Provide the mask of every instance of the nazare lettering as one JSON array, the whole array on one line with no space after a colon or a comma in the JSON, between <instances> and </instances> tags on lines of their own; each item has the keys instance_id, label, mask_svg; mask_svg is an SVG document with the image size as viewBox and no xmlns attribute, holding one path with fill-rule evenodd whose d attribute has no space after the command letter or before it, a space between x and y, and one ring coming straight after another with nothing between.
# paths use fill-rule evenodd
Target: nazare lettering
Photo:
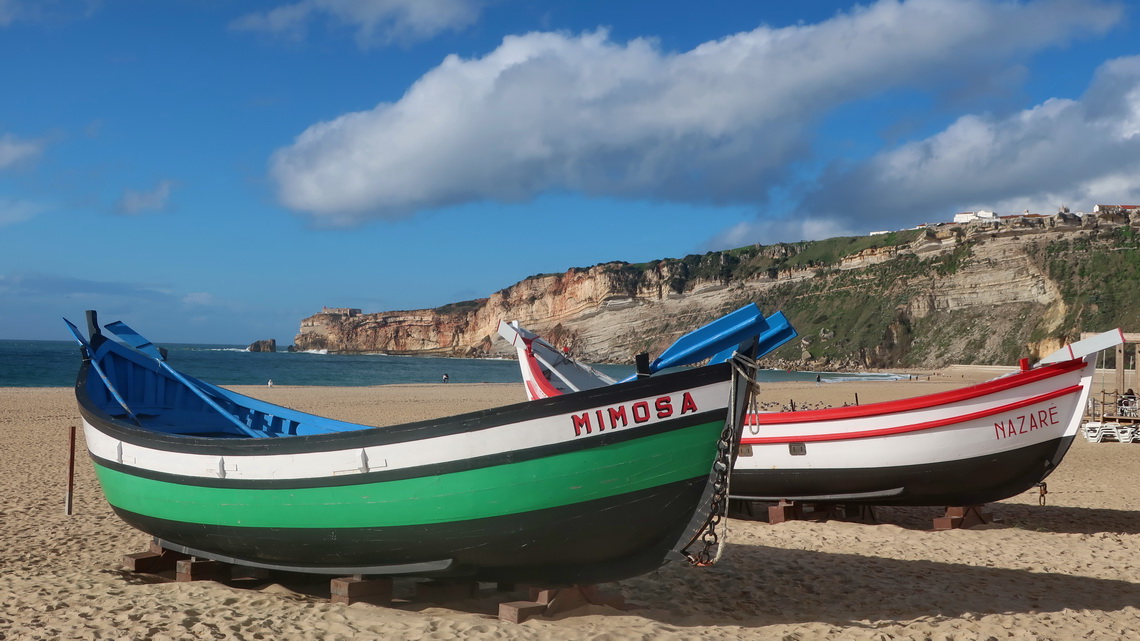
<instances>
[{"instance_id":1,"label":"nazare lettering","mask_svg":"<svg viewBox=\"0 0 1140 641\"><path fill-rule=\"evenodd\" d=\"M680 406L678 411L672 396L657 397L653 402L642 401L589 411L571 416L575 436L592 433L595 429L600 432L605 430L645 423L654 418L659 420L671 417L675 412L679 415L699 412L698 407L690 392L685 392L680 400Z\"/></svg>"},{"instance_id":2,"label":"nazare lettering","mask_svg":"<svg viewBox=\"0 0 1140 641\"><path fill-rule=\"evenodd\" d=\"M1029 433L1046 427L1050 427L1059 424L1058 409L1055 405L1045 409L1041 409L994 423L995 433L995 438L999 440Z\"/></svg>"}]
</instances>

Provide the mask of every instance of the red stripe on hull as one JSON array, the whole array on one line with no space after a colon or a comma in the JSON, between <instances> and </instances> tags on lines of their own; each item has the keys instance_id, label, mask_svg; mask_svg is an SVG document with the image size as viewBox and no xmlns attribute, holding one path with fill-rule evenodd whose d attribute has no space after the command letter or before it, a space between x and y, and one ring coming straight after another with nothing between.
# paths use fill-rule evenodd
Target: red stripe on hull
<instances>
[{"instance_id":1,"label":"red stripe on hull","mask_svg":"<svg viewBox=\"0 0 1140 641\"><path fill-rule=\"evenodd\" d=\"M540 398L547 398L560 395L563 393L553 386L545 377L536 359L529 352L528 347L527 360L531 375L531 380L527 381L528 389L531 393L531 401Z\"/></svg>"},{"instance_id":2,"label":"red stripe on hull","mask_svg":"<svg viewBox=\"0 0 1140 641\"><path fill-rule=\"evenodd\" d=\"M744 437L741 442L748 444L771 444L797 442L833 441L881 436L926 430L937 428L978 419L1040 403L1057 398L1077 393L1083 389L1079 384L1026 399L989 409L962 415L958 415L936 420L887 428L874 429L855 432L843 432L823 434L788 435L768 437ZM780 421L781 425L793 421ZM750 415L748 419L752 419L757 415ZM754 420L746 424L755 424Z\"/></svg>"},{"instance_id":3,"label":"red stripe on hull","mask_svg":"<svg viewBox=\"0 0 1140 641\"><path fill-rule=\"evenodd\" d=\"M1079 359L1038 368L955 390L894 401L827 409L752 415L748 417L747 425L762 424L814 423L843 419L898 413L943 405L949 405L1029 384L1082 369L1086 364L1084 360Z\"/></svg>"}]
</instances>

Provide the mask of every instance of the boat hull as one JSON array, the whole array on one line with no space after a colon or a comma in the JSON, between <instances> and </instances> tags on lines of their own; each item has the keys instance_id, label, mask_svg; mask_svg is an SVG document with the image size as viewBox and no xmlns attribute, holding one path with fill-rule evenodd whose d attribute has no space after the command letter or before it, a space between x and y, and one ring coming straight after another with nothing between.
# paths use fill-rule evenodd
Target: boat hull
<instances>
[{"instance_id":1,"label":"boat hull","mask_svg":"<svg viewBox=\"0 0 1140 641\"><path fill-rule=\"evenodd\" d=\"M1077 433L1088 393L1093 369L1092 361L1075 360L1013 375L959 391L893 403L805 412L750 415L733 471L731 495L736 499L822 501L884 505L965 505L996 501L1020 494L1043 480L1059 465Z\"/></svg>"},{"instance_id":2,"label":"boat hull","mask_svg":"<svg viewBox=\"0 0 1140 641\"><path fill-rule=\"evenodd\" d=\"M1096 354L1125 341L1118 328L1069 345L1042 359L1036 367L959 390L870 405L819 410L748 414L731 477L731 496L736 499L762 501L788 500L886 505L965 505L995 501L1019 494L1045 479L1061 462L1078 431L1090 389ZM528 395L531 399L564 393L544 382L548 364L540 363L522 346L517 350Z\"/></svg>"},{"instance_id":3,"label":"boat hull","mask_svg":"<svg viewBox=\"0 0 1140 641\"><path fill-rule=\"evenodd\" d=\"M116 508L116 513L127 523L162 540L167 548L255 567L325 574L410 574L426 576L461 576L500 581L575 583L605 582L656 570L686 527L689 515L668 514L661 509L663 505L697 503L705 485L702 477L600 499L527 512L449 522L385 527L252 527L204 524L156 518Z\"/></svg>"},{"instance_id":4,"label":"boat hull","mask_svg":"<svg viewBox=\"0 0 1140 641\"><path fill-rule=\"evenodd\" d=\"M143 427L118 414L85 364L76 387L90 454L105 497L122 520L155 537L162 546L203 557L257 567L330 574L459 576L490 580L568 583L613 581L651 571L680 554L709 516L717 446L730 414L741 420L743 402L730 411L731 368L702 368L563 397L389 428L360 428L340 433L258 438L201 436L217 427L184 426L186 434L171 433L163 412L180 421L208 409L171 392L168 380L132 355L104 356L105 368ZM305 416L279 407L286 420L264 419L265 403L243 418L251 425L305 425ZM744 379L735 383L743 398Z\"/></svg>"},{"instance_id":5,"label":"boat hull","mask_svg":"<svg viewBox=\"0 0 1140 641\"><path fill-rule=\"evenodd\" d=\"M943 505L974 505L1006 499L1030 489L1047 477L1073 441L1073 437L1065 437L992 455L940 462L875 468L807 468L759 469L738 461L733 473L731 492L734 499L773 501L790 500L857 504L914 506Z\"/></svg>"}]
</instances>

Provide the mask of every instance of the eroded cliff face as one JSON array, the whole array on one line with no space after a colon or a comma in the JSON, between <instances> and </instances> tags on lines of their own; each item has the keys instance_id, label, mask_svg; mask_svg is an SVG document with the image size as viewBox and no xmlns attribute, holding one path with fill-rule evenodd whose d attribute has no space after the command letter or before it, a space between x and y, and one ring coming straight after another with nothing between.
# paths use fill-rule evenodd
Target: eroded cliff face
<instances>
[{"instance_id":1,"label":"eroded cliff face","mask_svg":"<svg viewBox=\"0 0 1140 641\"><path fill-rule=\"evenodd\" d=\"M304 319L295 341L296 349L457 356L512 356L515 351L497 337L499 320L517 321L560 346L567 346L586 358L597 360L623 360L657 342L652 336L676 325L678 335L717 315L707 309L711 301L705 294L724 285L697 281L689 292L676 292L669 288L673 273L667 265L633 275L624 263L614 263L529 278L480 300L444 308L354 315L339 311L323 312Z\"/></svg>"},{"instance_id":2,"label":"eroded cliff face","mask_svg":"<svg viewBox=\"0 0 1140 641\"><path fill-rule=\"evenodd\" d=\"M1037 357L1076 337L1065 335L1062 323L1068 311L1058 286L1041 270L1034 248L1055 238L1097 234L1099 229L1129 222L1060 216L1012 220L1005 223L931 229L909 244L865 249L840 258L836 264L761 270L743 277L725 270L730 262L725 253L709 253L697 263L668 260L637 266L616 262L528 278L487 298L433 309L361 314L356 310L329 310L304 319L294 345L300 350L460 356L513 356L513 350L497 336L499 320L516 321L582 358L596 362L630 362L639 351L656 354L682 334L752 300L768 314L783 308L803 336L795 350L781 350L779 366L851 368L1002 362L1019 349ZM864 304L873 297L879 306L863 318L839 320L846 309ZM805 243L759 249L780 259L805 248ZM871 327L856 338L849 329L858 322Z\"/></svg>"}]
</instances>

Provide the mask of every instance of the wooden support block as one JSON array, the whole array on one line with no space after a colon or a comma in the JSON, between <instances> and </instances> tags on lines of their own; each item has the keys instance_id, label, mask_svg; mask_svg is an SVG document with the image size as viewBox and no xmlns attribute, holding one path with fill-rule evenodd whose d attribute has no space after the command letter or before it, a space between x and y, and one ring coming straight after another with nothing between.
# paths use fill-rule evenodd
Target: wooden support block
<instances>
[{"instance_id":1,"label":"wooden support block","mask_svg":"<svg viewBox=\"0 0 1140 641\"><path fill-rule=\"evenodd\" d=\"M797 520L802 518L802 507L798 504L781 500L777 505L768 507L769 524L775 524L782 523L791 520Z\"/></svg>"},{"instance_id":2,"label":"wooden support block","mask_svg":"<svg viewBox=\"0 0 1140 641\"><path fill-rule=\"evenodd\" d=\"M995 522L992 513L984 509L984 505L972 505L970 506L953 506L947 507L945 515L934 519L933 529L938 531L959 528L967 528Z\"/></svg>"},{"instance_id":3,"label":"wooden support block","mask_svg":"<svg viewBox=\"0 0 1140 641\"><path fill-rule=\"evenodd\" d=\"M937 531L941 531L953 529L961 527L962 517L945 517L938 517L933 520L933 530Z\"/></svg>"},{"instance_id":4,"label":"wooden support block","mask_svg":"<svg viewBox=\"0 0 1140 641\"><path fill-rule=\"evenodd\" d=\"M165 571L174 570L178 561L190 558L186 555L181 553L163 549L152 543L148 551L123 555L123 566L128 571L142 573L157 573Z\"/></svg>"},{"instance_id":5,"label":"wooden support block","mask_svg":"<svg viewBox=\"0 0 1140 641\"><path fill-rule=\"evenodd\" d=\"M590 585L582 585L576 586L581 592L585 598L589 603L611 607L621 610L627 609L625 599L620 593L608 592L604 592L596 585Z\"/></svg>"},{"instance_id":6,"label":"wooden support block","mask_svg":"<svg viewBox=\"0 0 1140 641\"><path fill-rule=\"evenodd\" d=\"M361 577L343 577L330 580L331 602L349 605L356 602L366 602L379 605L386 605L391 603L393 592L393 582L391 578L373 579L365 579Z\"/></svg>"},{"instance_id":7,"label":"wooden support block","mask_svg":"<svg viewBox=\"0 0 1140 641\"><path fill-rule=\"evenodd\" d=\"M546 607L546 615L552 615L564 612L589 604L590 602L585 593L577 586L568 587L556 590Z\"/></svg>"},{"instance_id":8,"label":"wooden support block","mask_svg":"<svg viewBox=\"0 0 1140 641\"><path fill-rule=\"evenodd\" d=\"M500 603L498 618L502 621L512 623L521 623L531 617L543 614L547 607L545 604L528 601L515 601L515 602Z\"/></svg>"},{"instance_id":9,"label":"wooden support block","mask_svg":"<svg viewBox=\"0 0 1140 641\"><path fill-rule=\"evenodd\" d=\"M549 605L559 591L569 586L552 587L546 587L528 586L529 594L531 601L545 605Z\"/></svg>"},{"instance_id":10,"label":"wooden support block","mask_svg":"<svg viewBox=\"0 0 1140 641\"><path fill-rule=\"evenodd\" d=\"M496 582L496 590L503 592L510 592L516 590L516 584L512 582Z\"/></svg>"},{"instance_id":11,"label":"wooden support block","mask_svg":"<svg viewBox=\"0 0 1140 641\"><path fill-rule=\"evenodd\" d=\"M500 604L499 617L501 621L520 623L528 618L541 614L554 615L588 604L602 605L622 610L631 609L621 594L602 592L597 585L584 584L550 587L528 586L531 600L505 603Z\"/></svg>"},{"instance_id":12,"label":"wooden support block","mask_svg":"<svg viewBox=\"0 0 1140 641\"><path fill-rule=\"evenodd\" d=\"M176 582L187 582L201 580L215 580L220 577L228 575L230 565L210 560L184 559L176 562Z\"/></svg>"},{"instance_id":13,"label":"wooden support block","mask_svg":"<svg viewBox=\"0 0 1140 641\"><path fill-rule=\"evenodd\" d=\"M156 573L168 570L174 569L177 559L150 552L142 552L124 555L123 560L124 569L130 572L143 573Z\"/></svg>"},{"instance_id":14,"label":"wooden support block","mask_svg":"<svg viewBox=\"0 0 1140 641\"><path fill-rule=\"evenodd\" d=\"M472 581L441 581L418 582L415 587L417 600L439 603L473 598L478 592L478 582Z\"/></svg>"},{"instance_id":15,"label":"wooden support block","mask_svg":"<svg viewBox=\"0 0 1140 641\"><path fill-rule=\"evenodd\" d=\"M555 614L588 604L602 605L624 610L626 606L624 597L619 594L603 592L595 584L583 584L548 588L530 587L530 593L531 601L548 606L545 614Z\"/></svg>"}]
</instances>

